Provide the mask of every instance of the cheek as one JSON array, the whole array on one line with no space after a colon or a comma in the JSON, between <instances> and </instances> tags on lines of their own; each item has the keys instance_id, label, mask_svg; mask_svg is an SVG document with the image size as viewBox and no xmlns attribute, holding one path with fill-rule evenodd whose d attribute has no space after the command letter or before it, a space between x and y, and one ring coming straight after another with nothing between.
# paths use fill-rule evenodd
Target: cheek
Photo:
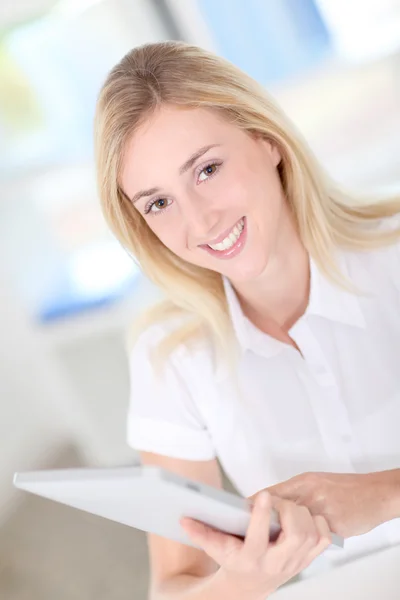
<instances>
[{"instance_id":1,"label":"cheek","mask_svg":"<svg viewBox=\"0 0 400 600\"><path fill-rule=\"evenodd\" d=\"M166 214L164 215L156 215L146 219L148 225L153 232L162 243L173 252L178 255L182 255L186 248L185 238L181 222L179 218L175 218L172 214Z\"/></svg>"},{"instance_id":2,"label":"cheek","mask_svg":"<svg viewBox=\"0 0 400 600\"><path fill-rule=\"evenodd\" d=\"M234 204L242 206L247 210L266 213L270 214L275 212L281 201L281 189L279 175L275 168L271 165L267 165L256 156L254 156L253 160L249 159L246 163L238 166L235 171L235 176L225 190L226 194L225 196L230 205Z\"/></svg>"},{"instance_id":3,"label":"cheek","mask_svg":"<svg viewBox=\"0 0 400 600\"><path fill-rule=\"evenodd\" d=\"M263 213L273 219L279 215L283 200L281 185L278 173L276 172L268 172L265 176L259 183L257 196L259 206Z\"/></svg>"},{"instance_id":4,"label":"cheek","mask_svg":"<svg viewBox=\"0 0 400 600\"><path fill-rule=\"evenodd\" d=\"M254 181L246 171L236 171L234 176L228 180L224 180L224 184L218 191L218 202L219 208L228 210L234 208L240 208L244 214L248 212L254 202Z\"/></svg>"}]
</instances>

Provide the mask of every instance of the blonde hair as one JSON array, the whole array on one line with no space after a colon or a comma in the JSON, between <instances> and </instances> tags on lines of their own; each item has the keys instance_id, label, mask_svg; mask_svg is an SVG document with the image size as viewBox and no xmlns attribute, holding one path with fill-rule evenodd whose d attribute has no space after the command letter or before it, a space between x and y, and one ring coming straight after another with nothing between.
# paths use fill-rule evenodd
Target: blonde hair
<instances>
[{"instance_id":1,"label":"blonde hair","mask_svg":"<svg viewBox=\"0 0 400 600\"><path fill-rule=\"evenodd\" d=\"M203 108L210 109L246 132L260 134L277 146L283 159L278 168L284 192L295 219L302 242L321 270L332 279L341 280L332 254L335 248L367 250L381 245L393 243L400 235L398 230L380 230L374 226L381 219L400 212L400 198L366 204L340 189L324 172L297 131L261 85L228 61L205 50L182 42L162 42L134 48L110 72L99 94L95 120L95 145L99 195L104 215L111 229L122 244L137 260L145 274L164 292L166 300L155 306L142 317L138 331L155 321L182 312L189 316L163 342L163 353L166 357L175 348L201 334L210 333L220 350L230 352L232 333L221 276L217 273L190 264L175 255L159 241L122 190L119 180L127 142L156 109L165 104L186 108Z\"/></svg>"}]
</instances>

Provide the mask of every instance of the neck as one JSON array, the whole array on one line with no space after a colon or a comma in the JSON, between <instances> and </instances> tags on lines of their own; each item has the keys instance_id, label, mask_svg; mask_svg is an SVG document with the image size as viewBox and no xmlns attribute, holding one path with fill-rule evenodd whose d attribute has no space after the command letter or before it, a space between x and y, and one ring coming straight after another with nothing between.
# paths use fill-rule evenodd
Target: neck
<instances>
[{"instance_id":1,"label":"neck","mask_svg":"<svg viewBox=\"0 0 400 600\"><path fill-rule=\"evenodd\" d=\"M251 282L239 283L232 282L237 294L243 310L247 317L258 327L268 332L269 329L277 327L286 333L305 311L309 300L309 256L301 241L291 215L286 214L282 216L279 228L279 238L273 253L270 258L266 269L261 275Z\"/></svg>"}]
</instances>

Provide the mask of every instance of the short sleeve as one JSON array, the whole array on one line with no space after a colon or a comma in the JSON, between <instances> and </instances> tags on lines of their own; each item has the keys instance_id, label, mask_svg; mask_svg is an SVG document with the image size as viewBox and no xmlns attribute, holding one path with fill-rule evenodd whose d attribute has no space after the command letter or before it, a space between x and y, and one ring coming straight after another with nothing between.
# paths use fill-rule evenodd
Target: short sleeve
<instances>
[{"instance_id":1,"label":"short sleeve","mask_svg":"<svg viewBox=\"0 0 400 600\"><path fill-rule=\"evenodd\" d=\"M153 326L139 338L130 355L130 399L127 423L127 443L136 450L152 452L176 458L191 460L210 460L216 456L211 438L195 404L193 390L190 389L190 379L185 372L185 362L190 358L178 350L173 352L160 372L156 371L151 360L151 351L159 342L165 333Z\"/></svg>"}]
</instances>

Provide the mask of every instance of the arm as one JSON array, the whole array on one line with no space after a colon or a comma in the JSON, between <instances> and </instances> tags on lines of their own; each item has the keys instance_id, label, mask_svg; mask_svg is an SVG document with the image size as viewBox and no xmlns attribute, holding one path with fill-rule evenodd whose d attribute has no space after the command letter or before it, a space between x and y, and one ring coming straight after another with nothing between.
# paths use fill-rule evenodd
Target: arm
<instances>
[{"instance_id":1,"label":"arm","mask_svg":"<svg viewBox=\"0 0 400 600\"><path fill-rule=\"evenodd\" d=\"M218 569L218 565L207 555L202 551L153 534L147 534L149 552L151 600L168 600L175 597L192 598L198 598L204 586L208 588L213 586L213 577ZM205 461L192 461L172 458L149 452L140 452L141 464L158 466L178 474L221 489L222 485L222 479L217 460Z\"/></svg>"},{"instance_id":2,"label":"arm","mask_svg":"<svg viewBox=\"0 0 400 600\"><path fill-rule=\"evenodd\" d=\"M396 518L400 518L400 469L365 474L307 473L296 476L289 480L268 488L271 494L287 499L307 507L312 514L324 516L330 527L331 531L345 537L350 537L364 534L384 523Z\"/></svg>"},{"instance_id":3,"label":"arm","mask_svg":"<svg viewBox=\"0 0 400 600\"><path fill-rule=\"evenodd\" d=\"M400 518L400 469L391 470L368 474L371 480L371 485L376 486L376 494L382 498L383 509L382 514L382 523L396 518Z\"/></svg>"},{"instance_id":4,"label":"arm","mask_svg":"<svg viewBox=\"0 0 400 600\"><path fill-rule=\"evenodd\" d=\"M220 600L225 597L234 600L265 600L265 596L253 595L243 598L243 593L230 583L230 580L215 561L203 551L149 533L148 542L151 576L149 600ZM173 459L159 455L146 452L141 452L141 464L156 465L201 482L222 489L222 479L220 470L216 460L202 462Z\"/></svg>"},{"instance_id":5,"label":"arm","mask_svg":"<svg viewBox=\"0 0 400 600\"><path fill-rule=\"evenodd\" d=\"M185 574L176 575L169 580L165 581L151 591L150 600L220 600L224 598L229 598L229 600L265 600L265 594L253 593L249 590L249 594L245 599L241 589L231 583L229 579L223 571L220 569L212 575L201 577Z\"/></svg>"},{"instance_id":6,"label":"arm","mask_svg":"<svg viewBox=\"0 0 400 600\"><path fill-rule=\"evenodd\" d=\"M151 573L150 600L219 600L224 597L233 600L263 600L306 567L329 546L331 539L326 519L318 516L313 518L308 509L283 500L273 499L266 493L259 495L253 506L249 525L244 539L224 533L192 519L184 518L181 522L182 526L198 548L194 548L154 535L148 535ZM210 485L222 487L220 470L217 461L192 461L169 458L156 454L142 453L142 463L155 464ZM269 535L272 506L277 510L282 530L276 541L269 541Z\"/></svg>"}]
</instances>

